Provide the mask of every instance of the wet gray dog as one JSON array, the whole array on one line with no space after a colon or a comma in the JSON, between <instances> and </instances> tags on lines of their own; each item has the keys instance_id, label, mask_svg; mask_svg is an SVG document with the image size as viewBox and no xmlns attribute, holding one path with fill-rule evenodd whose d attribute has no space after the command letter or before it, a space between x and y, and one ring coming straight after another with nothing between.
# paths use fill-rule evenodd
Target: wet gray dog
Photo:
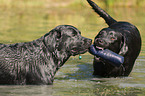
<instances>
[{"instance_id":1,"label":"wet gray dog","mask_svg":"<svg viewBox=\"0 0 145 96\"><path fill-rule=\"evenodd\" d=\"M54 80L54 76L58 69L67 61L70 56L73 56L87 52L88 48L91 44L92 40L88 39L89 38L82 37L80 31L74 27L69 25L60 25L55 28L40 38L31 42L22 43L10 44L0 44L0 84L52 84Z\"/></svg>"},{"instance_id":2,"label":"wet gray dog","mask_svg":"<svg viewBox=\"0 0 145 96\"><path fill-rule=\"evenodd\" d=\"M128 76L132 70L132 69L134 65L135 61L139 54L141 49L141 39L140 34L137 28L133 25L127 22L119 22L114 19L102 9L91 0L87 0L90 5L91 5L95 12L99 14L106 22L109 26L108 28L105 28L101 30L95 38L94 43L95 47L99 48L100 49L108 49L118 54L123 56L125 60L121 67L117 68L118 67L113 66L107 62L96 56L94 58L94 64L93 62L94 71L93 75L99 75L105 77L111 77L124 76Z\"/></svg>"}]
</instances>

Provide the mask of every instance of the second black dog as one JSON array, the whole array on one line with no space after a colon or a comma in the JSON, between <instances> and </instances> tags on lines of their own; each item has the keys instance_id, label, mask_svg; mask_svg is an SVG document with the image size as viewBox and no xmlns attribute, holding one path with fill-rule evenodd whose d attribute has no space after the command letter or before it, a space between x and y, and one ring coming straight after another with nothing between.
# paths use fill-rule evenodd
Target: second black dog
<instances>
[{"instance_id":1,"label":"second black dog","mask_svg":"<svg viewBox=\"0 0 145 96\"><path fill-rule=\"evenodd\" d=\"M93 75L99 75L105 77L111 77L124 76L128 76L132 70L132 69L134 65L135 61L139 54L141 49L141 39L140 34L137 28L133 25L127 22L119 22L115 20L108 14L94 3L93 1L89 0L87 0L90 5L91 5L95 12L99 14L106 22L109 26L108 28L105 28L101 30L95 38L94 43L95 47L102 49L106 49L104 48L111 50L116 53L120 55L124 56L125 60L121 67L118 68L113 66L106 61L103 60L95 56L94 59L93 68L94 66L94 71Z\"/></svg>"}]
</instances>

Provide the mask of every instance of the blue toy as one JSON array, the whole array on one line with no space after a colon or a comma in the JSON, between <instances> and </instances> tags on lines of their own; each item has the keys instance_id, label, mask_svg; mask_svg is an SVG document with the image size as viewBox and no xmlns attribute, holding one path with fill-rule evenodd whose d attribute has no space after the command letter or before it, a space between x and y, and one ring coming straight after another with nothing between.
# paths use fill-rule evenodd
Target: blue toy
<instances>
[{"instance_id":1,"label":"blue toy","mask_svg":"<svg viewBox=\"0 0 145 96\"><path fill-rule=\"evenodd\" d=\"M96 57L100 57L106 61L110 62L110 64L114 65L112 66L120 67L121 65L124 61L124 57L119 55L115 53L110 50L106 49L103 50L97 49L93 46L95 45L91 45L89 49L89 52L93 55L98 56Z\"/></svg>"}]
</instances>

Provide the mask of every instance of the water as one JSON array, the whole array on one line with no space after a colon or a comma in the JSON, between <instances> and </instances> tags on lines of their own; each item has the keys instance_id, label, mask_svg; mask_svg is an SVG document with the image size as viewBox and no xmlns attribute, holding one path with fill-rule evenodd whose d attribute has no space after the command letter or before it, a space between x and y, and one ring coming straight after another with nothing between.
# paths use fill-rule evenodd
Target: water
<instances>
[{"instance_id":1,"label":"water","mask_svg":"<svg viewBox=\"0 0 145 96\"><path fill-rule=\"evenodd\" d=\"M81 60L79 60L79 56L71 57L65 64L57 73L55 77L54 85L46 85L40 86L34 85L16 86L0 85L0 96L113 96L121 96L125 95L130 96L145 96L145 64L144 66L145 58L145 47L144 43L145 39L145 26L144 28L145 22L145 11L141 9L137 8L109 8L109 10L106 9L112 16L118 20L127 21L132 23L137 26L140 31L142 38L142 49L140 55L136 61L134 68L132 72L129 77L119 78L96 78L92 76L93 69L92 65L93 61L93 56L88 53L83 54ZM76 27L81 31L83 36L93 39L96 35L102 28L107 27L103 19L102 19L92 11L90 7L85 6L76 8L60 7L62 8L53 7L55 8L13 8L9 9L5 8L0 8L0 43L9 43L24 42L31 41L35 39L39 38L52 29L56 26L66 24L72 25Z\"/></svg>"}]
</instances>

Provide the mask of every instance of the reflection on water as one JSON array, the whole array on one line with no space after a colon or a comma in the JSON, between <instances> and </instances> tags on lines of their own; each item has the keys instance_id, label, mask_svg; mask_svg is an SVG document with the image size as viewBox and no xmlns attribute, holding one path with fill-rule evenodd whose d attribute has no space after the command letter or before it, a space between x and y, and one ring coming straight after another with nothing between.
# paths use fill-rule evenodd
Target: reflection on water
<instances>
[{"instance_id":1,"label":"reflection on water","mask_svg":"<svg viewBox=\"0 0 145 96\"><path fill-rule=\"evenodd\" d=\"M108 96L114 95L118 96L119 95L127 95L134 96L138 95L141 96L145 95L145 64L144 66L145 58L145 47L144 43L145 39L145 32L144 34L145 26L144 28L145 22L145 13L143 10L130 8L124 9L120 8L114 9L116 8L107 10L112 16L118 20L128 21L132 23L138 27L141 33L142 39L142 49L141 53L139 57L136 61L133 71L129 77L119 78L97 78L92 76L93 69L92 67L93 57L88 53L82 55L82 60L78 60L78 56L70 58L62 68L57 73L55 77L54 85L42 86L28 86L30 85L22 86L0 86L0 96L65 96L94 96L98 95L101 96L110 95ZM85 8L79 10L71 8L67 8L41 9L38 8L34 9L16 9L18 10L12 9L0 9L0 43L4 43L27 42L39 38L47 32L54 28L55 26L65 24L69 24L74 26L81 30L83 36L93 39L97 33L103 28L107 26L104 21L89 8Z\"/></svg>"}]
</instances>

